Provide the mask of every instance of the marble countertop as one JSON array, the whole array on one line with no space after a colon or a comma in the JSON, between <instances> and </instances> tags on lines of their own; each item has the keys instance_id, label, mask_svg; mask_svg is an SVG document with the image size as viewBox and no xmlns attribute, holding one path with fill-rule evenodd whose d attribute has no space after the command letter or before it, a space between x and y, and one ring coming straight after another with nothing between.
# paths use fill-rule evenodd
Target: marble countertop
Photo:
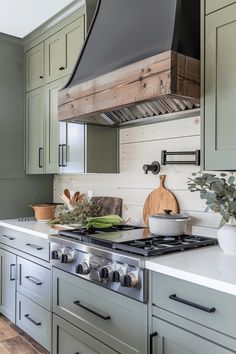
<instances>
[{"instance_id":1,"label":"marble countertop","mask_svg":"<svg viewBox=\"0 0 236 354\"><path fill-rule=\"evenodd\" d=\"M233 295L236 295L236 254L223 253L219 246L209 246L209 247L171 254L150 259L145 262L145 267L150 270L154 271L188 281L217 290Z\"/></svg>"},{"instance_id":2,"label":"marble countertop","mask_svg":"<svg viewBox=\"0 0 236 354\"><path fill-rule=\"evenodd\" d=\"M29 221L20 221L17 219L11 219L7 220L0 220L0 226L8 227L9 228L22 232L31 234L31 235L40 237L44 238L48 238L48 235L56 234L59 232L58 231L50 227L47 222Z\"/></svg>"}]
</instances>

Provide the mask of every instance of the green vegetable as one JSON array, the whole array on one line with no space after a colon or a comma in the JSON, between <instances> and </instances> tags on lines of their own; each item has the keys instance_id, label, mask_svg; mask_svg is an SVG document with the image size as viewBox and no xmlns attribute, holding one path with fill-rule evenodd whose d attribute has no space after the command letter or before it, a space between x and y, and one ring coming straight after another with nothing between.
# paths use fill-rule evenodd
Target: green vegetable
<instances>
[{"instance_id":1,"label":"green vegetable","mask_svg":"<svg viewBox=\"0 0 236 354\"><path fill-rule=\"evenodd\" d=\"M86 228L92 227L99 228L103 228L115 226L120 225L123 221L123 220L120 216L116 215L106 215L108 216L95 217L91 217L87 218L85 225Z\"/></svg>"}]
</instances>

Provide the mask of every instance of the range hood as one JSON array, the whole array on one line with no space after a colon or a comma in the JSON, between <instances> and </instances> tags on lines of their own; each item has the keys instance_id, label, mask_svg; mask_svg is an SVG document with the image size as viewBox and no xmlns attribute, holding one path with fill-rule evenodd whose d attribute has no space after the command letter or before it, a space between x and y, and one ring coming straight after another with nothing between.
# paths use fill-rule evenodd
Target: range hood
<instances>
[{"instance_id":1,"label":"range hood","mask_svg":"<svg viewBox=\"0 0 236 354\"><path fill-rule=\"evenodd\" d=\"M58 116L60 121L109 125L122 125L128 121L136 122L141 119L200 107L200 0L98 0L94 16L84 44L73 73L65 88L59 92Z\"/></svg>"}]
</instances>

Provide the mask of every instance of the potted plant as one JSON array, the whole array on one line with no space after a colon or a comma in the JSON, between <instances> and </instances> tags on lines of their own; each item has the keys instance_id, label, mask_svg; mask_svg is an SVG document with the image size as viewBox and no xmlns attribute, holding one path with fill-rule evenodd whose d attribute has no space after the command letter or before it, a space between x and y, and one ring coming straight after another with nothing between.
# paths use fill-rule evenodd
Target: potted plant
<instances>
[{"instance_id":1,"label":"potted plant","mask_svg":"<svg viewBox=\"0 0 236 354\"><path fill-rule=\"evenodd\" d=\"M216 174L201 172L191 174L193 177L188 179L188 189L192 192L200 192L200 198L206 200L206 207L205 211L211 210L216 213L219 213L222 217L218 232L218 238L219 244L223 251L236 253L236 189L235 178L232 173L229 175L221 172L218 178Z\"/></svg>"}]
</instances>

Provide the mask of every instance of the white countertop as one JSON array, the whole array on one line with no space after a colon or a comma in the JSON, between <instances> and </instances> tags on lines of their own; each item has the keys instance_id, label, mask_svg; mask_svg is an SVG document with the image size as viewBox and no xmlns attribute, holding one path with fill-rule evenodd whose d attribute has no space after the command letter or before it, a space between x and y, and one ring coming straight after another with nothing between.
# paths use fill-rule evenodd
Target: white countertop
<instances>
[{"instance_id":1,"label":"white countertop","mask_svg":"<svg viewBox=\"0 0 236 354\"><path fill-rule=\"evenodd\" d=\"M236 254L226 254L217 246L211 246L206 248L184 251L186 252L173 253L168 255L151 258L145 261L145 268L154 271L188 281L217 290L233 295L236 295ZM10 219L8 220L0 220L0 226L7 227L19 231L31 234L31 235L46 238L50 235L54 235L58 233L58 231L50 227L46 222L28 221L19 221L16 219Z\"/></svg>"},{"instance_id":2,"label":"white countertop","mask_svg":"<svg viewBox=\"0 0 236 354\"><path fill-rule=\"evenodd\" d=\"M0 226L8 227L9 228L22 232L28 233L34 236L36 236L44 238L48 238L48 235L56 234L59 232L58 231L50 227L47 222L29 221L20 221L17 219L11 219L7 220L0 220Z\"/></svg>"},{"instance_id":3,"label":"white countertop","mask_svg":"<svg viewBox=\"0 0 236 354\"><path fill-rule=\"evenodd\" d=\"M199 249L162 256L150 259L145 262L145 265L147 269L171 276L188 281L217 290L233 295L236 295L236 254L227 254L222 251L219 246L212 246L201 249Z\"/></svg>"}]
</instances>

